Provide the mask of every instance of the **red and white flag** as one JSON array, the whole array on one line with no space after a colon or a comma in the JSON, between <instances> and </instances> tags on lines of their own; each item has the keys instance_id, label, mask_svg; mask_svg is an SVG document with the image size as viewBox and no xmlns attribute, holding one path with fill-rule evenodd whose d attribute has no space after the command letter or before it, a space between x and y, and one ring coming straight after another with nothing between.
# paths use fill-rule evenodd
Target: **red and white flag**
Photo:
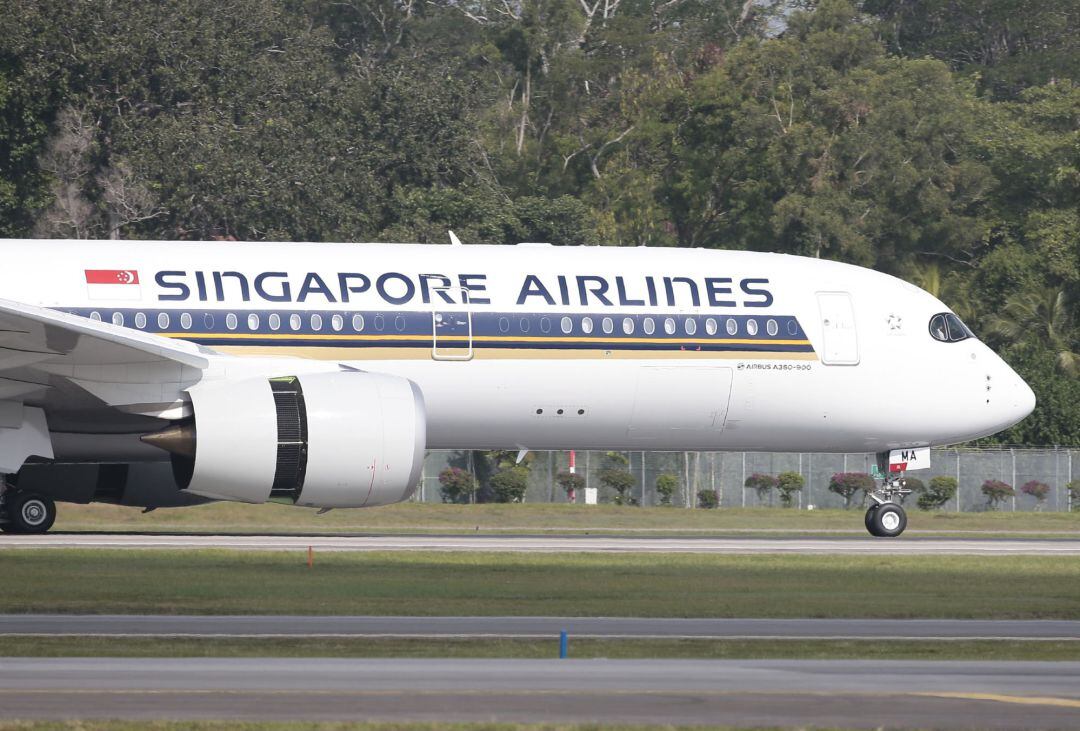
<instances>
[{"instance_id":1,"label":"red and white flag","mask_svg":"<svg viewBox=\"0 0 1080 731\"><path fill-rule=\"evenodd\" d=\"M141 300L141 287L137 270L129 269L119 270L84 270L89 298L95 300Z\"/></svg>"}]
</instances>

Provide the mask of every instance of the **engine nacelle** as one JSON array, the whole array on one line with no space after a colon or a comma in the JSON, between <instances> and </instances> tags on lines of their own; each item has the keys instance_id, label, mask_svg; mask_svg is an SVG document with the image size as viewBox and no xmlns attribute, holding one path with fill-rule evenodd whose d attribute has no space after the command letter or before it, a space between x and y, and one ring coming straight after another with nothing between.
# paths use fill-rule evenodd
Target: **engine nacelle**
<instances>
[{"instance_id":1,"label":"engine nacelle","mask_svg":"<svg viewBox=\"0 0 1080 731\"><path fill-rule=\"evenodd\" d=\"M364 507L390 504L410 498L420 481L426 440L426 422L422 394L414 383L404 378L363 372L333 372L285 378L214 382L198 385L190 390L194 415L193 458L173 458L187 492L214 499L259 503L271 500L312 507Z\"/></svg>"}]
</instances>

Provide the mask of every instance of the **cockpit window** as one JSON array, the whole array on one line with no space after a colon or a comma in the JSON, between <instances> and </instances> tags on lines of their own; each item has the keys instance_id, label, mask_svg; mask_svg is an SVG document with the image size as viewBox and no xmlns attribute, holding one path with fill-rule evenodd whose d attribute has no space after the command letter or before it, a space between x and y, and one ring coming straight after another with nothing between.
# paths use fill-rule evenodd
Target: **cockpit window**
<instances>
[{"instance_id":1,"label":"cockpit window","mask_svg":"<svg viewBox=\"0 0 1080 731\"><path fill-rule=\"evenodd\" d=\"M940 313L933 316L930 321L929 328L931 336L936 340L943 342L958 342L975 336L970 329L953 313Z\"/></svg>"}]
</instances>

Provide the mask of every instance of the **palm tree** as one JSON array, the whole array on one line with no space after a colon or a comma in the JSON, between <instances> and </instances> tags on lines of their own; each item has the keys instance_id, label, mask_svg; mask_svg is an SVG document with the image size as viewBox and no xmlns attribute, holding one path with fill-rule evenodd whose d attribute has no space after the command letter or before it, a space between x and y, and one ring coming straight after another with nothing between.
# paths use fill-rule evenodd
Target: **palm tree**
<instances>
[{"instance_id":1,"label":"palm tree","mask_svg":"<svg viewBox=\"0 0 1080 731\"><path fill-rule=\"evenodd\" d=\"M972 299L966 296L961 278L955 271L942 267L939 261L915 261L907 269L904 278L940 300L953 309L953 312L970 325L975 321L977 313L972 306Z\"/></svg>"},{"instance_id":2,"label":"palm tree","mask_svg":"<svg viewBox=\"0 0 1080 731\"><path fill-rule=\"evenodd\" d=\"M1000 312L989 317L987 321L990 332L1000 336L1010 342L1016 343L1032 335L1041 343L1054 351L1058 367L1062 372L1072 375L1080 375L1080 355L1076 351L1078 332L1069 297L1065 290L1051 287L1040 290L1020 292L1009 298Z\"/></svg>"}]
</instances>

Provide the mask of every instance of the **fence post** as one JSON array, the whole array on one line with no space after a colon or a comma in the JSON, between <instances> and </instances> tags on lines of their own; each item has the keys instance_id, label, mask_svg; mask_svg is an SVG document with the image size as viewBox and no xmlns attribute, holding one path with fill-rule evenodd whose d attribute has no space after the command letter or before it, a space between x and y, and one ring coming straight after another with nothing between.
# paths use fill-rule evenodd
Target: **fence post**
<instances>
[{"instance_id":1,"label":"fence post","mask_svg":"<svg viewBox=\"0 0 1080 731\"><path fill-rule=\"evenodd\" d=\"M955 448L954 452L956 460L955 472L957 484L956 497L956 512L961 512L960 487L961 474L960 465L960 450Z\"/></svg>"},{"instance_id":2,"label":"fence post","mask_svg":"<svg viewBox=\"0 0 1080 731\"><path fill-rule=\"evenodd\" d=\"M745 483L746 481L746 452L742 451L742 478L740 484L741 504L745 509L746 497Z\"/></svg>"},{"instance_id":3,"label":"fence post","mask_svg":"<svg viewBox=\"0 0 1080 731\"><path fill-rule=\"evenodd\" d=\"M1016 509L1016 498L1015 494L1016 488L1016 458L1014 449L1010 447L1011 467L1011 483L1014 493L1011 499L1011 507L1013 513Z\"/></svg>"}]
</instances>

